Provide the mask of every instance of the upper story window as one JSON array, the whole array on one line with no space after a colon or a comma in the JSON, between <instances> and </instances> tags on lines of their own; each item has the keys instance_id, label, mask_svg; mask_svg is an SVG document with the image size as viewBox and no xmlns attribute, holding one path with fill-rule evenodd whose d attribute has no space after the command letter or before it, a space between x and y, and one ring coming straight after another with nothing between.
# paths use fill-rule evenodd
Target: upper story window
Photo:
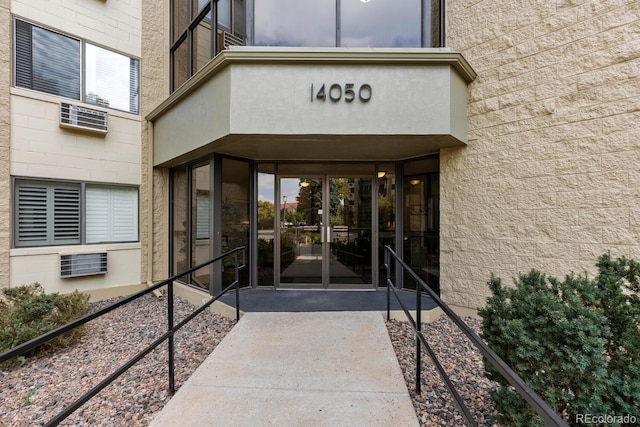
<instances>
[{"instance_id":1,"label":"upper story window","mask_svg":"<svg viewBox=\"0 0 640 427\"><path fill-rule=\"evenodd\" d=\"M245 0L173 0L171 6L172 23L171 28L172 32L170 53L171 57L171 91L175 90L206 64L215 54L229 45L241 45L245 43L246 35L246 23ZM216 16L217 25L211 25L214 20L213 16Z\"/></svg>"},{"instance_id":2,"label":"upper story window","mask_svg":"<svg viewBox=\"0 0 640 427\"><path fill-rule=\"evenodd\" d=\"M243 44L261 46L327 47L374 47L397 48L434 47L444 46L442 27L444 0L218 0L172 0L171 92L193 75L221 50L230 44ZM217 16L217 27L212 28L213 16Z\"/></svg>"},{"instance_id":3,"label":"upper story window","mask_svg":"<svg viewBox=\"0 0 640 427\"><path fill-rule=\"evenodd\" d=\"M253 44L261 46L342 47L390 47L394 48L413 47L440 47L439 37L435 37L431 28L433 19L439 17L440 1L425 2L421 0L309 0L302 2L295 0L253 0L254 6L253 31Z\"/></svg>"},{"instance_id":4,"label":"upper story window","mask_svg":"<svg viewBox=\"0 0 640 427\"><path fill-rule=\"evenodd\" d=\"M79 39L53 31L16 19L15 24L15 56L14 83L16 87L21 87L58 96L79 100L84 102L137 114L139 110L139 60L103 48Z\"/></svg>"}]
</instances>

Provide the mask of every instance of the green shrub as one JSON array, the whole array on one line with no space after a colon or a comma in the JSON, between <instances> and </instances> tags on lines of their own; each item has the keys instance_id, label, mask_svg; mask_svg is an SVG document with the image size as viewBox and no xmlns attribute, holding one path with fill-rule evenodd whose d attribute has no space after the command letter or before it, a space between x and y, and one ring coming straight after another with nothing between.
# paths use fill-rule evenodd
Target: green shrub
<instances>
[{"instance_id":1,"label":"green shrub","mask_svg":"<svg viewBox=\"0 0 640 427\"><path fill-rule=\"evenodd\" d=\"M88 313L90 309L88 301L90 296L76 291L70 294L62 295L57 293L47 294L39 283L0 290L5 298L0 299L0 351L1 353L79 318ZM53 351L71 344L82 334L83 330L81 326L59 336L33 351L32 353Z\"/></svg>"},{"instance_id":2,"label":"green shrub","mask_svg":"<svg viewBox=\"0 0 640 427\"><path fill-rule=\"evenodd\" d=\"M520 276L513 287L503 286L500 279L492 276L488 283L492 294L479 314L483 319L481 334L491 348L571 425L578 425L585 413L595 416L633 416L640 421L640 263L623 257L614 260L606 253L599 258L597 276L591 280L585 275L568 275L561 281L534 270ZM492 366L485 362L488 376L501 385L492 395L501 425L542 426L543 422Z\"/></svg>"}]
</instances>

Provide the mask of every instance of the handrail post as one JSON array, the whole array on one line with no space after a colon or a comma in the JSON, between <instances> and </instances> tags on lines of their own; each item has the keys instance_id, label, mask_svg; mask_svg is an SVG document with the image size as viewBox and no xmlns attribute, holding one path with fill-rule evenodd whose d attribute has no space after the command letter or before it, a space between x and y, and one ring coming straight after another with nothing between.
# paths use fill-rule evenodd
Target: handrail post
<instances>
[{"instance_id":1,"label":"handrail post","mask_svg":"<svg viewBox=\"0 0 640 427\"><path fill-rule=\"evenodd\" d=\"M387 289L387 321L390 321L390 291L391 293L390 286L391 281L390 268L390 256L389 251L385 247L384 254L384 260L386 268L386 275L387 281L386 279Z\"/></svg>"},{"instance_id":2,"label":"handrail post","mask_svg":"<svg viewBox=\"0 0 640 427\"><path fill-rule=\"evenodd\" d=\"M174 281L168 282L167 305L168 330L169 334L168 341L168 368L169 394L175 394L175 378L174 347L174 335L173 331L174 325L174 321L173 286Z\"/></svg>"},{"instance_id":3,"label":"handrail post","mask_svg":"<svg viewBox=\"0 0 640 427\"><path fill-rule=\"evenodd\" d=\"M238 256L238 252L234 252L235 270L235 279L236 301L236 323L239 322L240 318L239 297L239 275Z\"/></svg>"},{"instance_id":4,"label":"handrail post","mask_svg":"<svg viewBox=\"0 0 640 427\"><path fill-rule=\"evenodd\" d=\"M421 344L420 335L422 334L421 307L422 297L421 287L420 283L416 283L416 393L421 395Z\"/></svg>"}]
</instances>

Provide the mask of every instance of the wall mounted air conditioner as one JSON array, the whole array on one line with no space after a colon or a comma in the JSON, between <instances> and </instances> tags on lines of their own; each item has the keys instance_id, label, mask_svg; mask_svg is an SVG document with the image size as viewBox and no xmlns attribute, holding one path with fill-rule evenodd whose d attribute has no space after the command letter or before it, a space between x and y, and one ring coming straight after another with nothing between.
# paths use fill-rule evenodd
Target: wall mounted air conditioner
<instances>
[{"instance_id":1,"label":"wall mounted air conditioner","mask_svg":"<svg viewBox=\"0 0 640 427\"><path fill-rule=\"evenodd\" d=\"M244 44L244 40L236 35L233 34L226 31L223 31L223 38L224 48L228 48L230 46L243 46Z\"/></svg>"},{"instance_id":2,"label":"wall mounted air conditioner","mask_svg":"<svg viewBox=\"0 0 640 427\"><path fill-rule=\"evenodd\" d=\"M84 276L106 274L107 272L107 252L98 252L94 253L86 253L64 254L60 254L60 278L66 278Z\"/></svg>"},{"instance_id":3,"label":"wall mounted air conditioner","mask_svg":"<svg viewBox=\"0 0 640 427\"><path fill-rule=\"evenodd\" d=\"M60 127L69 129L80 130L86 132L96 133L104 135L108 132L108 113L103 111L67 103L60 103Z\"/></svg>"}]
</instances>

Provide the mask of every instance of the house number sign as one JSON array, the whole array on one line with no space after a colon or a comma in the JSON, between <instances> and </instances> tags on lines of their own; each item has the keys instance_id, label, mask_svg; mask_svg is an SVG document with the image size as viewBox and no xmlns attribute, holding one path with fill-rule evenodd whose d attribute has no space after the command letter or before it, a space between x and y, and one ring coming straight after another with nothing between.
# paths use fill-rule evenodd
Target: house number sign
<instances>
[{"instance_id":1,"label":"house number sign","mask_svg":"<svg viewBox=\"0 0 640 427\"><path fill-rule=\"evenodd\" d=\"M337 83L330 84L323 83L318 87L311 83L310 92L311 96L310 98L311 102L324 102L328 99L334 103L341 102L345 102L350 103L356 100L356 99L364 103L369 102L372 96L372 88L370 84L366 83L362 84L358 87L352 83L339 84Z\"/></svg>"}]
</instances>

